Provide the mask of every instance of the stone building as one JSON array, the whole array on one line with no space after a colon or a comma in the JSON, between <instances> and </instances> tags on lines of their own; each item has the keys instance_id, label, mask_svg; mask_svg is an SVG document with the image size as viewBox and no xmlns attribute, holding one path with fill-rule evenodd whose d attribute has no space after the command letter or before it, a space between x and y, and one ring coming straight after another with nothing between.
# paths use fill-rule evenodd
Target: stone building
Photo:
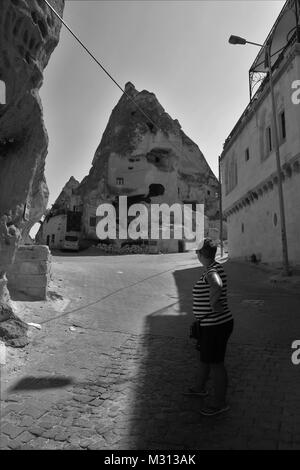
<instances>
[{"instance_id":1,"label":"stone building","mask_svg":"<svg viewBox=\"0 0 300 470\"><path fill-rule=\"evenodd\" d=\"M276 263L282 261L281 229L279 207L278 182L275 151L274 130L272 123L272 107L269 80L266 76L224 144L221 161L223 211L227 219L229 254L231 258L256 259L266 262ZM300 262L300 246L299 242L300 228L300 102L297 98L300 94L296 89L300 76L300 46L295 29L295 13L293 2L287 2L250 70L250 86L255 85L254 78L257 73L261 79L265 71L264 57L266 44L273 37L272 53L281 48L280 54L274 54L272 58L272 76L273 76L280 150L281 167L289 258L292 263Z\"/></svg>"},{"instance_id":2,"label":"stone building","mask_svg":"<svg viewBox=\"0 0 300 470\"><path fill-rule=\"evenodd\" d=\"M118 209L119 196L127 196L128 207L137 203L150 204L154 203L159 204L188 203L194 206L203 202L208 230L208 220L215 221L219 219L219 183L198 147L182 130L178 120L173 120L165 111L154 94L145 90L138 92L130 81L125 87L125 92L113 110L93 160L91 170L81 183L74 186L74 178L66 185L51 211L52 215L57 214L57 210L71 210L82 213L81 236L82 242L99 243L96 233L96 211L99 204L110 203ZM156 249L163 251L178 251L183 247L173 241L161 243ZM42 229L45 234L50 221L49 217Z\"/></svg>"},{"instance_id":3,"label":"stone building","mask_svg":"<svg viewBox=\"0 0 300 470\"><path fill-rule=\"evenodd\" d=\"M66 248L66 241L77 238L79 242L81 231L81 221L82 215L81 200L80 196L75 194L75 190L79 187L79 182L73 177L71 177L64 187L52 208L46 212L44 221L41 224L41 226L35 238L36 243L43 245L47 245L50 249L62 249Z\"/></svg>"}]
</instances>

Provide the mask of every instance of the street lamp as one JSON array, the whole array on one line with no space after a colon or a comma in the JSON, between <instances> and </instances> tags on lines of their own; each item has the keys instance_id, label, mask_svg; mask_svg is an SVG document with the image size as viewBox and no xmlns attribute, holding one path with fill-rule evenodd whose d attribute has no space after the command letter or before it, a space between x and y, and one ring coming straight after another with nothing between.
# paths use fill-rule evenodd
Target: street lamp
<instances>
[{"instance_id":1,"label":"street lamp","mask_svg":"<svg viewBox=\"0 0 300 470\"><path fill-rule=\"evenodd\" d=\"M275 145L276 160L277 170L278 184L279 200L279 204L281 227L282 252L283 260L283 270L285 275L288 276L291 274L289 267L288 252L285 217L284 204L282 181L280 157L279 143L277 123L277 118L276 111L274 90L272 73L271 64L271 41L269 41L266 48L267 52L266 55L269 79L272 104L272 113L274 133ZM231 35L229 39L229 43L235 45L237 44L241 45L250 44L258 46L263 48L263 45L256 43L248 41L242 37Z\"/></svg>"}]
</instances>

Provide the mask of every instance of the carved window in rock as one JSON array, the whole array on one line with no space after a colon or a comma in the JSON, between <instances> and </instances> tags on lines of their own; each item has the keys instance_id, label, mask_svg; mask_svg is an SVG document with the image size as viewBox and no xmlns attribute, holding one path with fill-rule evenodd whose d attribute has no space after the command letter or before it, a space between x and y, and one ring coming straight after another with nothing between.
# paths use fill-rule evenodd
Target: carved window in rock
<instances>
[{"instance_id":1,"label":"carved window in rock","mask_svg":"<svg viewBox=\"0 0 300 470\"><path fill-rule=\"evenodd\" d=\"M117 177L116 180L116 184L122 186L120 185L124 185L124 178L122 177Z\"/></svg>"},{"instance_id":2,"label":"carved window in rock","mask_svg":"<svg viewBox=\"0 0 300 470\"><path fill-rule=\"evenodd\" d=\"M0 79L0 106L2 105L6 105L6 85L4 81Z\"/></svg>"},{"instance_id":3,"label":"carved window in rock","mask_svg":"<svg viewBox=\"0 0 300 470\"><path fill-rule=\"evenodd\" d=\"M227 160L225 166L225 187L226 195L230 193L237 185L238 181L237 162L235 155L233 153Z\"/></svg>"}]
</instances>

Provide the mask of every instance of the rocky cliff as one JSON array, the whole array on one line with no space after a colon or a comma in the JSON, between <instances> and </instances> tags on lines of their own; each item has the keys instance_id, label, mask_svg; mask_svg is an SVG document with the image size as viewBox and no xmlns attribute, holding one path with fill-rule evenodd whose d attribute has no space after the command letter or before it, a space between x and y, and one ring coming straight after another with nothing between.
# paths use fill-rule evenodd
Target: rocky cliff
<instances>
[{"instance_id":1,"label":"rocky cliff","mask_svg":"<svg viewBox=\"0 0 300 470\"><path fill-rule=\"evenodd\" d=\"M30 229L45 211L48 198L48 191L44 174L44 168L47 151L48 139L44 123L39 91L43 81L43 72L55 47L58 43L61 24L43 0L0 0L0 79L5 85L5 102L0 103L0 321L6 321L12 313L6 283L6 272L13 261L18 245L28 234ZM60 15L63 13L64 0L48 0Z\"/></svg>"},{"instance_id":2,"label":"rocky cliff","mask_svg":"<svg viewBox=\"0 0 300 470\"><path fill-rule=\"evenodd\" d=\"M136 90L133 84L129 82L125 88L125 92L112 112L107 126L103 134L100 144L95 153L89 174L82 182L77 192L82 196L84 212L88 206L94 210L101 202L113 202L118 195L126 195L136 202L140 199L147 198L154 202L164 202L168 203L181 202L196 202L205 204L205 214L212 219L218 215L218 182L197 145L184 133L178 121L171 118L164 109L154 94L144 90L140 92ZM149 118L147 118L138 108L142 109ZM84 220L89 220L87 215ZM95 215L90 212L89 216Z\"/></svg>"},{"instance_id":3,"label":"rocky cliff","mask_svg":"<svg viewBox=\"0 0 300 470\"><path fill-rule=\"evenodd\" d=\"M73 211L74 207L80 204L80 200L76 195L76 191L80 184L76 179L72 176L67 183L66 183L51 209L50 213L47 215L54 215L62 209L65 211Z\"/></svg>"}]
</instances>

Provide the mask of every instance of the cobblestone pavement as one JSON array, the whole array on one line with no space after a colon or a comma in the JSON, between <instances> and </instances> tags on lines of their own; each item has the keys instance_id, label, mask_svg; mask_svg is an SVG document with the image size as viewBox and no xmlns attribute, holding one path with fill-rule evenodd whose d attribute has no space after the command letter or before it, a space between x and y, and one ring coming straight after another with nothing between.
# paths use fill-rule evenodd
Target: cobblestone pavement
<instances>
[{"instance_id":1,"label":"cobblestone pavement","mask_svg":"<svg viewBox=\"0 0 300 470\"><path fill-rule=\"evenodd\" d=\"M299 339L299 296L268 285L263 274L248 266L231 263L226 265L232 287L231 301L236 323L235 330L228 348L227 363L230 379L229 394L230 412L217 417L205 417L198 413L204 399L187 397L182 392L194 382L197 364L193 343L188 339L186 333L191 317L185 314L190 307L188 299L192 281L198 272L190 258L185 259L187 266L182 266L183 257L168 256L162 259L159 267L150 266L150 278L139 285L139 292L128 301L129 291L122 280L114 283L113 288L123 295L117 302L113 294L109 305L92 309L95 298L89 289L89 306L63 317L38 303L25 303L27 310L23 317L30 321L44 320L41 330L31 330L31 344L24 350L10 352L7 366L2 366L1 449L99 449L103 450L170 449L300 449L300 368L291 363L291 339ZM75 262L60 260L55 267L55 277L64 272L64 286L60 291L74 294L75 287L78 292L64 313L76 311L78 298L88 303L84 289L79 290L80 282L74 270ZM100 274L115 279L117 270L130 270L126 282L133 284L145 278L139 257L124 258L114 265L114 274ZM144 317L139 330L136 325L136 310ZM122 304L128 315L122 319L115 309L122 311ZM92 285L95 273L88 262ZM255 279L256 284L249 288L249 279ZM166 291L169 296L167 304L163 296ZM154 297L160 298L160 309L156 301ZM110 318L106 317L106 307L110 312Z\"/></svg>"}]
</instances>

